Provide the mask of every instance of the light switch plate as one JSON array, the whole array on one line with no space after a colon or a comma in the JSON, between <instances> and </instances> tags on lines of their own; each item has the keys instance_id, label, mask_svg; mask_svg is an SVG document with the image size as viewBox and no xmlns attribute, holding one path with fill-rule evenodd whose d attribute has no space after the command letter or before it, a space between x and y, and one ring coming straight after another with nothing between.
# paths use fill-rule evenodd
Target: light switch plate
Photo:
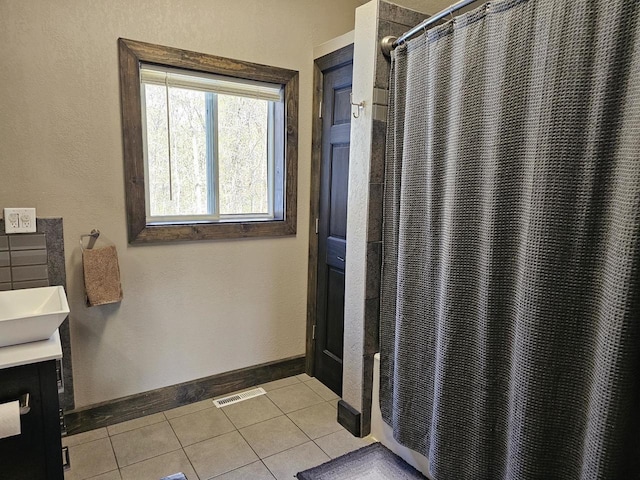
<instances>
[{"instance_id":1,"label":"light switch plate","mask_svg":"<svg viewBox=\"0 0 640 480\"><path fill-rule=\"evenodd\" d=\"M4 208L5 230L6 234L19 233L32 233L36 232L36 208Z\"/></svg>"}]
</instances>

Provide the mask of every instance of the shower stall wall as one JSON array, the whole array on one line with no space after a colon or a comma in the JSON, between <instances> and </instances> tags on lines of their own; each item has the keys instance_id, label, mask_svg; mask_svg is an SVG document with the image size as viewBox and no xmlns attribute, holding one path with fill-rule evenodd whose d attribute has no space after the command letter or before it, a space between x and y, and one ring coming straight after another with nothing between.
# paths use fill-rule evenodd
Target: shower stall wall
<instances>
[{"instance_id":1,"label":"shower stall wall","mask_svg":"<svg viewBox=\"0 0 640 480\"><path fill-rule=\"evenodd\" d=\"M378 350L381 236L382 226L382 204L385 140L390 63L379 47L379 41L387 35L398 36L423 20L428 15L382 0L373 0L356 10L354 56L353 103L365 102L357 118L352 118L349 175L348 211L345 301L343 396L344 404L338 405L340 418L349 417L343 425L355 435L364 436L369 433L373 382L373 356ZM423 4L427 7L433 3L429 0L414 2ZM436 13L438 7L429 13Z\"/></svg>"}]
</instances>

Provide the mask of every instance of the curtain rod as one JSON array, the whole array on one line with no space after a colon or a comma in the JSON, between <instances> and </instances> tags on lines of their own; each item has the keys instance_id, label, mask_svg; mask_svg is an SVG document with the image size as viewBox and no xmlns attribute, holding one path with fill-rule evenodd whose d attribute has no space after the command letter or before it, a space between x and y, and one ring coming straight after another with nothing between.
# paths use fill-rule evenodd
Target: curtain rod
<instances>
[{"instance_id":1,"label":"curtain rod","mask_svg":"<svg viewBox=\"0 0 640 480\"><path fill-rule=\"evenodd\" d=\"M429 26L478 0L460 0L447 8L428 18L405 33L398 38L390 36L384 38L381 42L381 47L383 52L386 56L390 56L391 51L398 46L404 43L410 38L424 30Z\"/></svg>"}]
</instances>

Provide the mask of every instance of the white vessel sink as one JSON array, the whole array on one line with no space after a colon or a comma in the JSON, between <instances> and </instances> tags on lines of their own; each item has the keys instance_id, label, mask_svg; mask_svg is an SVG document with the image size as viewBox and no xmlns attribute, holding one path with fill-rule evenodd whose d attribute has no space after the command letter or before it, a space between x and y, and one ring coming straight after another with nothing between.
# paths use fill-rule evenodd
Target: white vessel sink
<instances>
[{"instance_id":1,"label":"white vessel sink","mask_svg":"<svg viewBox=\"0 0 640 480\"><path fill-rule=\"evenodd\" d=\"M69 314L69 309L65 292L62 286L33 288L0 292L0 347L49 339L59 326Z\"/></svg>"}]
</instances>

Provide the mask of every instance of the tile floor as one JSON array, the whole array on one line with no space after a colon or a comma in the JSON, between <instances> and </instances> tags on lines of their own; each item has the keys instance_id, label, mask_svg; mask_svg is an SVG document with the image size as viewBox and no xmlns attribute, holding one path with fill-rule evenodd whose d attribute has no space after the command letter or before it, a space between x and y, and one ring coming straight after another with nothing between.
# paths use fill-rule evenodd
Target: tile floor
<instances>
[{"instance_id":1,"label":"tile floor","mask_svg":"<svg viewBox=\"0 0 640 480\"><path fill-rule=\"evenodd\" d=\"M265 395L217 409L210 399L115 425L63 438L63 445L69 446L72 468L65 473L65 480L157 480L174 473L183 472L189 480L274 480L293 479L295 474L370 443L372 440L355 438L336 422L337 396L316 379L303 374L260 385L267 391Z\"/></svg>"}]
</instances>

